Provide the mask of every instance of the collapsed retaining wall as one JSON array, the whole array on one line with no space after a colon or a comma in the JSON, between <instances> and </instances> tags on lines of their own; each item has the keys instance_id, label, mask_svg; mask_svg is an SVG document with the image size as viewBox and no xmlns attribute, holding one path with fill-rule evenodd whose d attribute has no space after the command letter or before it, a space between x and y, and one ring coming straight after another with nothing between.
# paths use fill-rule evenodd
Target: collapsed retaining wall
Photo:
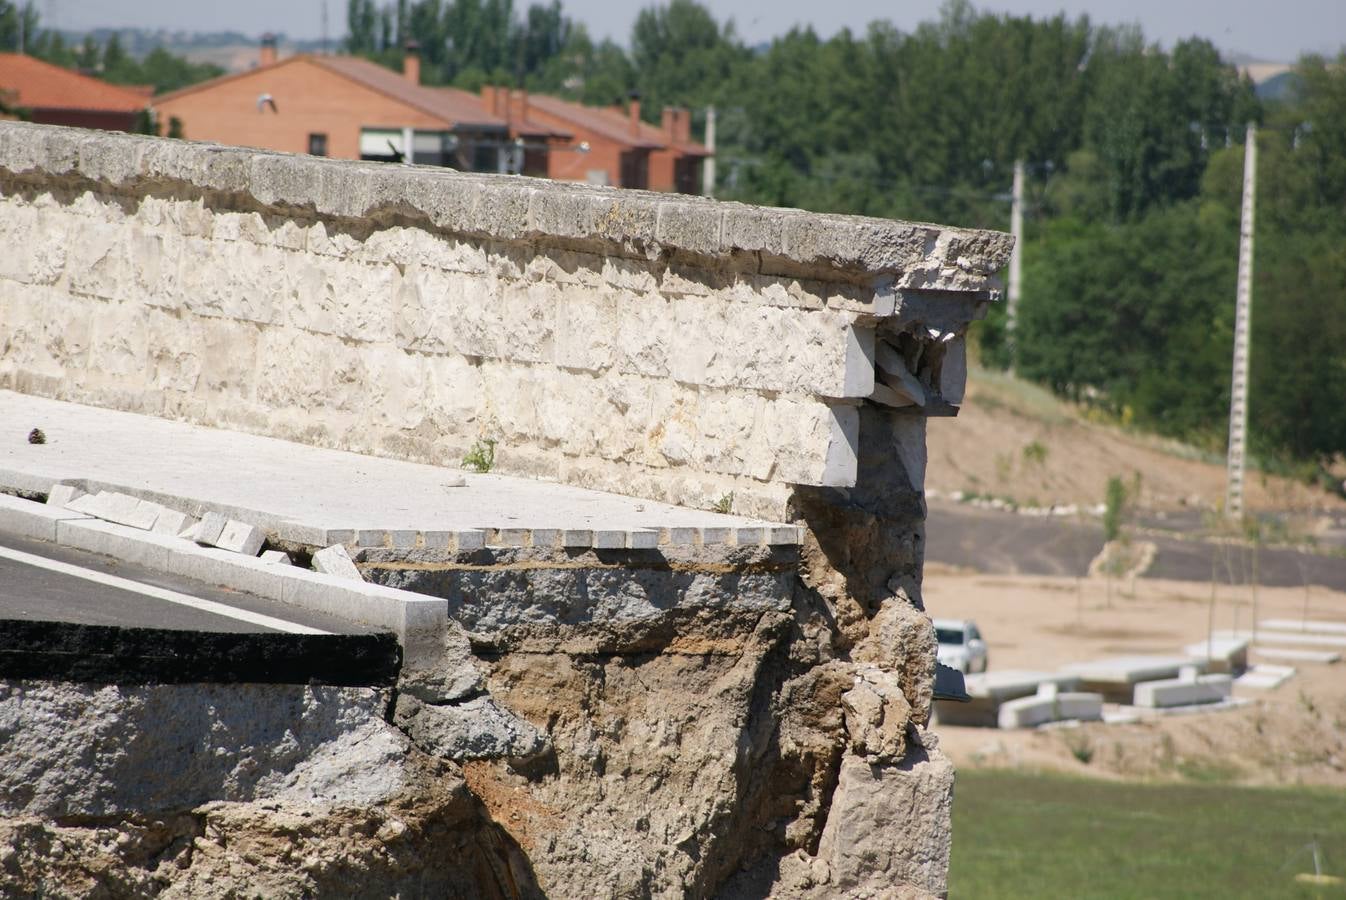
<instances>
[{"instance_id":1,"label":"collapsed retaining wall","mask_svg":"<svg viewBox=\"0 0 1346 900\"><path fill-rule=\"evenodd\" d=\"M481 699L437 695L456 675L430 672L404 683L388 715L423 758L441 757L480 809L484 827L529 880L488 890L518 896L900 896L944 893L953 771L928 728L935 644L921 599L926 415L951 415L962 398L965 330L994 296L992 275L1010 252L1007 236L535 181L336 161L0 122L0 239L17 249L0 260L0 387L420 461L454 464L480 439L496 439L499 469L697 506L731 499L735 511L805 525L802 547L360 549L357 560L366 579L444 597L470 648L490 701L532 726L527 744L466 756L459 746ZM374 894L398 883L370 868L351 878ZM442 838L471 841L474 818L464 815Z\"/></svg>"}]
</instances>

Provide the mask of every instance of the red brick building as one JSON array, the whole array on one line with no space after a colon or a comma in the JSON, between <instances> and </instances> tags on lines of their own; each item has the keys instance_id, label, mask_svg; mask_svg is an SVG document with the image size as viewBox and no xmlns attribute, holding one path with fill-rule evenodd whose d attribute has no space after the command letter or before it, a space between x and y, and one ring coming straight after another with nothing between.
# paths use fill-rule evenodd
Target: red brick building
<instances>
[{"instance_id":1,"label":"red brick building","mask_svg":"<svg viewBox=\"0 0 1346 900\"><path fill-rule=\"evenodd\" d=\"M277 61L273 44L264 44L259 66L246 72L228 75L162 95L153 101L160 121L181 120L184 138L341 158L400 161L409 154L413 162L476 171L515 171L522 155L503 117L489 114L478 96L452 88L422 86L419 82L419 56L409 50L401 74L357 57L298 55Z\"/></svg>"},{"instance_id":2,"label":"red brick building","mask_svg":"<svg viewBox=\"0 0 1346 900\"><path fill-rule=\"evenodd\" d=\"M571 144L551 147L548 176L560 180L585 181L629 188L697 193L701 183L701 164L711 151L690 139L690 112L684 108L664 108L661 129L640 120L640 100L633 99L625 109L618 107L591 107L549 96L512 91L510 96L523 95L516 101L526 117L546 126L572 133ZM484 88L483 97L497 96L506 89Z\"/></svg>"},{"instance_id":3,"label":"red brick building","mask_svg":"<svg viewBox=\"0 0 1346 900\"><path fill-rule=\"evenodd\" d=\"M24 110L27 118L39 123L122 131L135 131L140 114L150 105L143 91L107 83L23 54L0 53L0 94L11 111Z\"/></svg>"}]
</instances>

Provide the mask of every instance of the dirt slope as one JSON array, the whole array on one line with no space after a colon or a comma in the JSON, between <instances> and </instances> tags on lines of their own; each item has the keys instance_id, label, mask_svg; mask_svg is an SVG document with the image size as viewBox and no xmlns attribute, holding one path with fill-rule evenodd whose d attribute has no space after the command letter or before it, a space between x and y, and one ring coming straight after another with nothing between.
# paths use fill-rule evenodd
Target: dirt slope
<instances>
[{"instance_id":1,"label":"dirt slope","mask_svg":"<svg viewBox=\"0 0 1346 900\"><path fill-rule=\"evenodd\" d=\"M1042 388L993 372L974 368L969 374L967 401L955 419L931 419L928 431L929 461L926 486L942 495L958 490L1011 499L1022 506L1078 504L1091 506L1102 502L1108 478L1120 475L1130 486L1139 474L1142 507L1156 511L1186 508L1213 509L1222 504L1226 482L1223 458L1212 458L1178 443L1086 420L1080 409L1059 400ZM1341 511L1346 505L1341 499L1291 480L1249 473L1246 506L1251 510Z\"/></svg>"}]
</instances>

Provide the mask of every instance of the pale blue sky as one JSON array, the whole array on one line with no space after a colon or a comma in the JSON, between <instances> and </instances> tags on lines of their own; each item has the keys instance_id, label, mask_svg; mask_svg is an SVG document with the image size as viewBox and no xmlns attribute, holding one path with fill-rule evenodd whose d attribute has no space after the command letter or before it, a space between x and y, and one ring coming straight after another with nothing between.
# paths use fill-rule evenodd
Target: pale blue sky
<instances>
[{"instance_id":1,"label":"pale blue sky","mask_svg":"<svg viewBox=\"0 0 1346 900\"><path fill-rule=\"evenodd\" d=\"M1044 16L1063 10L1069 15L1087 14L1097 23L1139 23L1148 37L1167 45L1192 34L1207 37L1225 51L1248 53L1263 59L1290 61L1302 51L1334 53L1346 44L1346 0L1129 0L1125 3L1091 0L973 0L980 10ZM79 29L103 26L122 26L192 30L238 30L251 35L274 29L299 37L319 37L323 0L237 0L202 2L187 0L37 0L46 24ZM826 0L702 0L721 20L733 17L741 36L752 42L764 41L796 24L810 24L825 37L844 26L860 32L873 18L888 18L904 31L937 15L941 0ZM625 44L636 13L647 3L604 0L562 0L567 13L586 24L596 37L612 37ZM346 0L326 0L332 36L344 33ZM529 0L515 0L516 8L527 7Z\"/></svg>"}]
</instances>

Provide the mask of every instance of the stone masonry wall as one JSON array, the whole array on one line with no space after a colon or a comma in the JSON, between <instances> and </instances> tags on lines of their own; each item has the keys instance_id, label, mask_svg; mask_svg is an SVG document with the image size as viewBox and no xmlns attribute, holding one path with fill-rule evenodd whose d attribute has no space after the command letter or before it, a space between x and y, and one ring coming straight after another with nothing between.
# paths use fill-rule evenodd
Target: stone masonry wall
<instances>
[{"instance_id":1,"label":"stone masonry wall","mask_svg":"<svg viewBox=\"0 0 1346 900\"><path fill-rule=\"evenodd\" d=\"M961 398L961 332L989 299L990 277L1008 250L1004 235L752 207L527 179L347 162L14 123L0 123L0 370L0 387L431 463L456 464L478 440L495 439L498 469L702 507L732 493L736 512L781 517L792 485L854 486L860 405L867 399L910 404L875 375L895 347L904 355L925 406L945 407Z\"/></svg>"}]
</instances>

